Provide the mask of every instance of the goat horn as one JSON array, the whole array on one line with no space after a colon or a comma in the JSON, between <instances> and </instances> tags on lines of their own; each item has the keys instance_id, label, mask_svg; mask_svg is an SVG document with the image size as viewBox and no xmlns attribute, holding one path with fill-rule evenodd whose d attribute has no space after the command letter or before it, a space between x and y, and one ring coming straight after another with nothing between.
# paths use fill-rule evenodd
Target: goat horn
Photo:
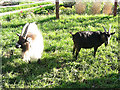
<instances>
[{"instance_id":1,"label":"goat horn","mask_svg":"<svg viewBox=\"0 0 120 90\"><path fill-rule=\"evenodd\" d=\"M17 36L20 36L20 34L16 33Z\"/></svg>"},{"instance_id":2,"label":"goat horn","mask_svg":"<svg viewBox=\"0 0 120 90\"><path fill-rule=\"evenodd\" d=\"M21 35L22 37L24 33L26 28L29 24L30 23L27 23L24 25Z\"/></svg>"},{"instance_id":3,"label":"goat horn","mask_svg":"<svg viewBox=\"0 0 120 90\"><path fill-rule=\"evenodd\" d=\"M106 33L106 29L103 25L103 27Z\"/></svg>"},{"instance_id":4,"label":"goat horn","mask_svg":"<svg viewBox=\"0 0 120 90\"><path fill-rule=\"evenodd\" d=\"M26 37L28 29L29 24L28 24L25 29L23 35L23 37Z\"/></svg>"},{"instance_id":5,"label":"goat horn","mask_svg":"<svg viewBox=\"0 0 120 90\"><path fill-rule=\"evenodd\" d=\"M110 33L111 27L111 23L110 26L108 33Z\"/></svg>"}]
</instances>

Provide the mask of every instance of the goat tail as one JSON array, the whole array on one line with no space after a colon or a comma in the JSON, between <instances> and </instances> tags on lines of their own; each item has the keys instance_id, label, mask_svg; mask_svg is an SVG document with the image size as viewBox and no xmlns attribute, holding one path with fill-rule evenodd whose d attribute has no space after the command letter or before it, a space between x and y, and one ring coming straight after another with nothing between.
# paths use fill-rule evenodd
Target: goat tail
<instances>
[{"instance_id":1,"label":"goat tail","mask_svg":"<svg viewBox=\"0 0 120 90\"><path fill-rule=\"evenodd\" d=\"M72 35L73 36L72 32L68 32Z\"/></svg>"}]
</instances>

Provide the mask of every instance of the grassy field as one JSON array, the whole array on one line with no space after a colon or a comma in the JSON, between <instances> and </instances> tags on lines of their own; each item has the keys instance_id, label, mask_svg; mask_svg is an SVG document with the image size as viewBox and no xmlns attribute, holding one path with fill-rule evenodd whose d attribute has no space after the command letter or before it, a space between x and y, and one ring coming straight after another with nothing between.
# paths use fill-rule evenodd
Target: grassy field
<instances>
[{"instance_id":1,"label":"grassy field","mask_svg":"<svg viewBox=\"0 0 120 90\"><path fill-rule=\"evenodd\" d=\"M80 15L74 14L76 15L61 15L59 20L55 20L55 15L45 15L41 16L37 15L33 17L21 18L14 16L14 19L9 20L8 22L6 18L0 18L2 23L1 33L1 37L2 53L3 54L2 59L2 75L3 87L8 88L63 88L97 88L120 88L119 76L118 73L118 39L119 41L117 27L118 29L118 16L114 17L113 16L101 15L94 15L96 16L88 15ZM21 31L24 25L28 22L33 22L36 21L39 28L42 32L42 33L44 40L44 50L43 55L41 59L41 64L37 64L35 60L31 62L33 63L29 64L25 62L21 59L21 50L15 48L15 43L17 42L18 38L16 34L17 33L21 33ZM108 30L109 28L109 24L113 24L112 25L111 33L115 28L116 32L113 36L112 36L109 44L106 48L104 44L102 46L98 48L95 59L93 56L93 48L91 49L81 49L77 60L74 59L72 55L72 51L73 45L72 37L69 33L71 30L74 34L78 31L104 31L103 27L101 26L104 25ZM11 51L14 51L13 55L10 55Z\"/></svg>"}]
</instances>

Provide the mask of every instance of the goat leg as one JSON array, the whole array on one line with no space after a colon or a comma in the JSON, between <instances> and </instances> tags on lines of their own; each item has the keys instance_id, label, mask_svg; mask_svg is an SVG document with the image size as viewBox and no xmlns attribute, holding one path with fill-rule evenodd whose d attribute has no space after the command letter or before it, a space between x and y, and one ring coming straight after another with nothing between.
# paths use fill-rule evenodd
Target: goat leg
<instances>
[{"instance_id":1,"label":"goat leg","mask_svg":"<svg viewBox=\"0 0 120 90\"><path fill-rule=\"evenodd\" d=\"M75 57L77 61L77 57L81 48L77 48L76 53L76 57Z\"/></svg>"},{"instance_id":2,"label":"goat leg","mask_svg":"<svg viewBox=\"0 0 120 90\"><path fill-rule=\"evenodd\" d=\"M75 44L73 47L73 54L74 56L75 48Z\"/></svg>"},{"instance_id":3,"label":"goat leg","mask_svg":"<svg viewBox=\"0 0 120 90\"><path fill-rule=\"evenodd\" d=\"M94 58L96 54L96 52L98 47L94 47Z\"/></svg>"},{"instance_id":4,"label":"goat leg","mask_svg":"<svg viewBox=\"0 0 120 90\"><path fill-rule=\"evenodd\" d=\"M41 60L39 58L37 62L39 65L41 62Z\"/></svg>"}]
</instances>

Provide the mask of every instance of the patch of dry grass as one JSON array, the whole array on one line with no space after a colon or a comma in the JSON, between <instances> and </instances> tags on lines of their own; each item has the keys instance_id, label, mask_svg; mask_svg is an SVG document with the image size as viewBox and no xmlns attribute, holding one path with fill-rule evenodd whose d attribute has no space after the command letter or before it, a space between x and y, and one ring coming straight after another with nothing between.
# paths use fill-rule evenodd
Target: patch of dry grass
<instances>
[{"instance_id":1,"label":"patch of dry grass","mask_svg":"<svg viewBox=\"0 0 120 90\"><path fill-rule=\"evenodd\" d=\"M83 2L76 2L75 9L76 9L76 13L79 14L83 14L84 13L86 8L86 4Z\"/></svg>"},{"instance_id":2,"label":"patch of dry grass","mask_svg":"<svg viewBox=\"0 0 120 90\"><path fill-rule=\"evenodd\" d=\"M103 9L103 13L105 14L109 14L107 15L112 14L112 6L111 2L105 2Z\"/></svg>"},{"instance_id":3,"label":"patch of dry grass","mask_svg":"<svg viewBox=\"0 0 120 90\"><path fill-rule=\"evenodd\" d=\"M101 2L93 2L93 4L91 8L91 13L94 14L100 14L101 8Z\"/></svg>"}]
</instances>

